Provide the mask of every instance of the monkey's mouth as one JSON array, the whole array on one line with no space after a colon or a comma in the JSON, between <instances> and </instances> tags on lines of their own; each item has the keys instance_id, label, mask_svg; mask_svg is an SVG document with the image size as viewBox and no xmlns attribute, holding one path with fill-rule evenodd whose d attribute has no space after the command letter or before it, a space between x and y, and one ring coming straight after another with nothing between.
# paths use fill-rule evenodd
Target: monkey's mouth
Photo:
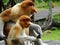
<instances>
[{"instance_id":1,"label":"monkey's mouth","mask_svg":"<svg viewBox=\"0 0 60 45\"><path fill-rule=\"evenodd\" d=\"M29 27L29 25L25 25L25 28Z\"/></svg>"},{"instance_id":2,"label":"monkey's mouth","mask_svg":"<svg viewBox=\"0 0 60 45\"><path fill-rule=\"evenodd\" d=\"M30 26L25 26L26 28Z\"/></svg>"},{"instance_id":3,"label":"monkey's mouth","mask_svg":"<svg viewBox=\"0 0 60 45\"><path fill-rule=\"evenodd\" d=\"M31 14L38 13L36 12L31 12Z\"/></svg>"}]
</instances>

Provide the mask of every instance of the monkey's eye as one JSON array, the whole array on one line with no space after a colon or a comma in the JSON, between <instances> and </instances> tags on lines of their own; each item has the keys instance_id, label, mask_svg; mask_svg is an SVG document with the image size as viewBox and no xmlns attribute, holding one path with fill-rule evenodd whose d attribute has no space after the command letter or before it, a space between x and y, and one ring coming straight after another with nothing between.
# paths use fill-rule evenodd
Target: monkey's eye
<instances>
[{"instance_id":1,"label":"monkey's eye","mask_svg":"<svg viewBox=\"0 0 60 45\"><path fill-rule=\"evenodd\" d=\"M35 6L31 4L30 4L27 6Z\"/></svg>"},{"instance_id":2,"label":"monkey's eye","mask_svg":"<svg viewBox=\"0 0 60 45\"><path fill-rule=\"evenodd\" d=\"M28 5L30 6L34 6L34 3L33 2L29 2Z\"/></svg>"},{"instance_id":3,"label":"monkey's eye","mask_svg":"<svg viewBox=\"0 0 60 45\"><path fill-rule=\"evenodd\" d=\"M30 21L30 19L24 19L21 21Z\"/></svg>"}]
</instances>

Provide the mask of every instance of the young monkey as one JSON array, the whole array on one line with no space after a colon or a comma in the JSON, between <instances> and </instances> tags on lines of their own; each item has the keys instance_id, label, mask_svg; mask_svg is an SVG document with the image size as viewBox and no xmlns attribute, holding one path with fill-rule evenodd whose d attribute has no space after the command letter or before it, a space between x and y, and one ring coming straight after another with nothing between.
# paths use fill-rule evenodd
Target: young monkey
<instances>
[{"instance_id":1,"label":"young monkey","mask_svg":"<svg viewBox=\"0 0 60 45\"><path fill-rule=\"evenodd\" d=\"M29 16L26 15L23 15L18 20L16 23L11 29L10 31L7 38L7 45L20 45L21 44L21 45L25 45L25 43L24 43L24 37L29 40L36 41L39 43L39 45L42 45L41 43L42 43L41 39L38 38L39 36L34 37L34 36L29 36L29 27L30 27L30 23L32 23L30 21L31 20ZM36 25L35 26L36 26ZM35 27L36 28L36 27ZM46 45L47 45L47 44Z\"/></svg>"},{"instance_id":2,"label":"young monkey","mask_svg":"<svg viewBox=\"0 0 60 45\"><path fill-rule=\"evenodd\" d=\"M13 45L13 43L12 43L12 39L21 37L21 36L25 36L25 34L27 35L29 35L29 25L30 25L30 21L31 20L30 17L26 15L22 15L18 20L15 25L12 27L8 35L8 37L7 37L7 45ZM22 42L24 42L21 40ZM24 33L26 33L24 34Z\"/></svg>"}]
</instances>

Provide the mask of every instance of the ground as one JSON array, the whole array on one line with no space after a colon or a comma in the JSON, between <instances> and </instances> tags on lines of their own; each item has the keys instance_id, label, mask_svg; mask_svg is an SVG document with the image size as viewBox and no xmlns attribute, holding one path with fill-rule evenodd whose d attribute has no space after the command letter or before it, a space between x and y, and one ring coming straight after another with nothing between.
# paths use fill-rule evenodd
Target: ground
<instances>
[{"instance_id":1,"label":"ground","mask_svg":"<svg viewBox=\"0 0 60 45\"><path fill-rule=\"evenodd\" d=\"M48 44L49 45L60 45L60 41L58 40L44 40L43 42ZM5 42L4 41L0 41L0 45L4 45Z\"/></svg>"}]
</instances>

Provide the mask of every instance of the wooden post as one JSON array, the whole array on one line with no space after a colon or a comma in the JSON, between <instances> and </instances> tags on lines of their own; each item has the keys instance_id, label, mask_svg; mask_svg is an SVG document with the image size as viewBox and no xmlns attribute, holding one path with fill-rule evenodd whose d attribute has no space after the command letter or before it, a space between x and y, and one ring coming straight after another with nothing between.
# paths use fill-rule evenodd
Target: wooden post
<instances>
[{"instance_id":1,"label":"wooden post","mask_svg":"<svg viewBox=\"0 0 60 45\"><path fill-rule=\"evenodd\" d=\"M45 29L51 28L50 27L52 23L52 5L51 4L52 0L50 0L49 3L49 12L48 17L48 21L46 21L47 23L46 24L46 28Z\"/></svg>"},{"instance_id":2,"label":"wooden post","mask_svg":"<svg viewBox=\"0 0 60 45\"><path fill-rule=\"evenodd\" d=\"M52 7L51 3L52 5L52 0L50 0L49 5L49 15L50 21L51 21L49 25L53 24L52 23Z\"/></svg>"}]
</instances>

